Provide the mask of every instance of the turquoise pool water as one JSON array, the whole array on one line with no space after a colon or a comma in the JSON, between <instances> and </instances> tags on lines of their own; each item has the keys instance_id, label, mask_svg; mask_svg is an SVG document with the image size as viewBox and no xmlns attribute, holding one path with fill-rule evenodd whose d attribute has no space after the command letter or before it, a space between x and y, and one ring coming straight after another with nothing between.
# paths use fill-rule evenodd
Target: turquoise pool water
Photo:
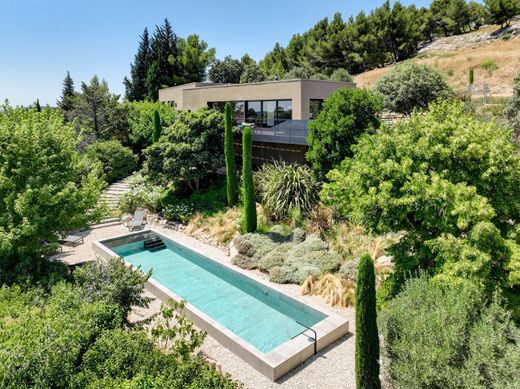
<instances>
[{"instance_id":1,"label":"turquoise pool water","mask_svg":"<svg viewBox=\"0 0 520 389\"><path fill-rule=\"evenodd\" d=\"M262 352L267 353L305 330L297 321L310 327L324 319L326 315L236 272L229 269L203 256L163 238L168 248L153 252L144 249L143 240L110 248L117 254L123 257L129 263L135 266L140 266L143 271L152 270L152 278L205 313L210 317L236 334Z\"/></svg>"}]
</instances>

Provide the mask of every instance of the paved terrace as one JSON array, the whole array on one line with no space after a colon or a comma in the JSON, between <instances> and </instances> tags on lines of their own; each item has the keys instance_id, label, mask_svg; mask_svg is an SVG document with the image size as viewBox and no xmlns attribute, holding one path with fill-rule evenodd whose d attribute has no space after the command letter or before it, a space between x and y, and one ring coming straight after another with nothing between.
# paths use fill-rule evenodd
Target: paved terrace
<instances>
[{"instance_id":1,"label":"paved terrace","mask_svg":"<svg viewBox=\"0 0 520 389\"><path fill-rule=\"evenodd\" d=\"M349 334L330 345L276 382L271 381L230 351L223 347L214 339L208 335L200 351L210 362L244 384L245 388L255 389L284 388L298 389L317 388L355 388L355 371L354 362L355 344L353 334ZM121 225L114 225L91 230L85 238L84 243L75 247L63 246L63 253L59 253L54 257L70 265L75 265L94 260L95 256L91 243L96 240L100 240L127 233L127 229ZM230 264L230 259L222 250L205 244L193 238L172 230L154 226L161 233L182 244L203 250L208 256ZM282 290L287 294L334 311L339 314L348 318L350 331L355 331L354 314L353 309L331 309L318 296L301 296L297 285L283 285L275 284L277 288ZM131 314L131 321L139 321L159 311L161 303L156 299L150 305L148 309L135 309ZM258 271L249 271L248 274L253 278L267 279L266 275Z\"/></svg>"}]
</instances>

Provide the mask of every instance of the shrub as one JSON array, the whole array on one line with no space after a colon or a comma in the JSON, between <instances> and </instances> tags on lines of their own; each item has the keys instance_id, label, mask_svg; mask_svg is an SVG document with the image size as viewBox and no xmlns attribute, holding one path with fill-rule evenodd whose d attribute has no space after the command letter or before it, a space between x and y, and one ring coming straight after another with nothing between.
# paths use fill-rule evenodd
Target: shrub
<instances>
[{"instance_id":1,"label":"shrub","mask_svg":"<svg viewBox=\"0 0 520 389\"><path fill-rule=\"evenodd\" d=\"M486 60L480 64L480 67L485 70L487 70L489 75L491 75L493 71L497 70L498 68L498 67L497 63L493 60Z\"/></svg>"},{"instance_id":2,"label":"shrub","mask_svg":"<svg viewBox=\"0 0 520 389\"><path fill-rule=\"evenodd\" d=\"M384 358L385 370L394 387L483 387L494 388L517 387L520 383L517 372L520 359L520 331L513 322L508 311L501 307L496 296L488 306L483 292L466 282L455 286L432 281L423 276L409 281L403 291L384 308L381 315L381 328L384 340Z\"/></svg>"},{"instance_id":3,"label":"shrub","mask_svg":"<svg viewBox=\"0 0 520 389\"><path fill-rule=\"evenodd\" d=\"M404 64L398 65L392 70L390 74L377 83L375 90L383 95L385 108L391 111L406 114L410 114L414 108L425 109L432 102L438 99L448 99L452 97L453 93L440 72L426 65L421 65L411 62L407 62Z\"/></svg>"},{"instance_id":4,"label":"shrub","mask_svg":"<svg viewBox=\"0 0 520 389\"><path fill-rule=\"evenodd\" d=\"M137 208L145 208L153 212L158 211L161 207L161 202L164 193L162 187L146 184L139 184L131 188L131 190L123 195L119 204L119 209L123 212L133 213Z\"/></svg>"},{"instance_id":5,"label":"shrub","mask_svg":"<svg viewBox=\"0 0 520 389\"><path fill-rule=\"evenodd\" d=\"M93 162L97 162L101 163L104 179L109 183L111 183L126 177L136 169L137 165L137 158L133 153L131 149L123 146L118 140L110 140L108 141L100 141L89 146L86 151L86 155L89 160Z\"/></svg>"},{"instance_id":6,"label":"shrub","mask_svg":"<svg viewBox=\"0 0 520 389\"><path fill-rule=\"evenodd\" d=\"M339 69L334 70L330 77L330 80L335 81L348 82L352 82L353 78L346 69L342 68L337 68Z\"/></svg>"},{"instance_id":7,"label":"shrub","mask_svg":"<svg viewBox=\"0 0 520 389\"><path fill-rule=\"evenodd\" d=\"M312 75L311 75L310 79L313 80L328 80L329 78L328 76L322 73L316 73Z\"/></svg>"},{"instance_id":8,"label":"shrub","mask_svg":"<svg viewBox=\"0 0 520 389\"><path fill-rule=\"evenodd\" d=\"M323 103L323 108L316 119L310 121L308 125L309 133L307 140L309 147L306 157L318 178L322 179L328 171L337 165L346 157L352 155L350 146L356 142L358 137L365 132L371 132L380 126L378 116L382 108L382 101L380 97L366 90L361 89L341 88L332 93Z\"/></svg>"},{"instance_id":9,"label":"shrub","mask_svg":"<svg viewBox=\"0 0 520 389\"><path fill-rule=\"evenodd\" d=\"M122 317L127 318L132 306L143 307L147 307L151 299L143 296L145 282L150 278L152 272L145 274L138 270L133 270L127 267L122 259L118 258L112 258L108 260L97 259L97 261L88 263L83 266L76 269L73 274L77 290L82 294L83 298L90 302L101 301L112 304L116 304L122 313Z\"/></svg>"},{"instance_id":10,"label":"shrub","mask_svg":"<svg viewBox=\"0 0 520 389\"><path fill-rule=\"evenodd\" d=\"M76 149L77 137L72 125L63 124L63 117L53 110L45 109L40 113L22 108L14 109L5 105L0 107L0 281L0 286L5 282L11 283L16 279L15 274L25 277L39 277L45 264L41 255L46 246L41 242L56 243L59 235L71 230L87 227L89 223L98 220L103 215L97 204L103 183L99 176L98 166L86 170Z\"/></svg>"},{"instance_id":11,"label":"shrub","mask_svg":"<svg viewBox=\"0 0 520 389\"><path fill-rule=\"evenodd\" d=\"M177 191L171 187L168 191L170 193L162 198L161 205L163 206L162 213L165 218L169 220L187 223L196 212L203 216L210 216L219 212L225 209L227 203L226 198L226 185L222 183L217 183L206 188L200 189L192 193L189 197L180 199L177 195Z\"/></svg>"},{"instance_id":12,"label":"shrub","mask_svg":"<svg viewBox=\"0 0 520 389\"><path fill-rule=\"evenodd\" d=\"M258 187L260 195L260 200L266 213L276 220L284 219L288 217L292 209L297 209L305 216L318 201L318 194L320 186L311 170L306 165L288 164L276 162L272 164L264 164L261 169L256 175Z\"/></svg>"},{"instance_id":13,"label":"shrub","mask_svg":"<svg viewBox=\"0 0 520 389\"><path fill-rule=\"evenodd\" d=\"M176 221L185 224L190 220L195 210L192 205L187 202L178 202L180 203L166 205L162 210L162 216L166 219L170 221Z\"/></svg>"},{"instance_id":14,"label":"shrub","mask_svg":"<svg viewBox=\"0 0 520 389\"><path fill-rule=\"evenodd\" d=\"M232 207L238 203L238 191L237 174L233 141L231 110L231 105L228 101L225 106L225 136L224 143L226 168L227 194L228 206Z\"/></svg>"},{"instance_id":15,"label":"shrub","mask_svg":"<svg viewBox=\"0 0 520 389\"><path fill-rule=\"evenodd\" d=\"M153 122L152 142L155 143L159 140L161 133L161 120L159 112L156 110L154 111Z\"/></svg>"},{"instance_id":16,"label":"shrub","mask_svg":"<svg viewBox=\"0 0 520 389\"><path fill-rule=\"evenodd\" d=\"M356 387L369 389L374 388L380 388L381 384L379 378L379 343L376 313L376 305L375 274L372 259L367 253L361 257L358 271L358 275L355 295L356 307L356 348L355 355Z\"/></svg>"},{"instance_id":17,"label":"shrub","mask_svg":"<svg viewBox=\"0 0 520 389\"><path fill-rule=\"evenodd\" d=\"M156 102L141 101L139 102L130 102L124 103L128 110L128 130L130 143L133 150L137 153L149 146L153 143L152 135L154 128L154 120L155 112L157 111L161 120L161 124L163 128L171 126L175 120L177 115L175 109L167 104Z\"/></svg>"},{"instance_id":18,"label":"shrub","mask_svg":"<svg viewBox=\"0 0 520 389\"><path fill-rule=\"evenodd\" d=\"M252 170L252 136L250 127L245 127L244 129L242 142L243 146L243 150L242 155L243 159L242 163L243 207L243 224L242 228L244 232L255 232L257 224L256 204Z\"/></svg>"},{"instance_id":19,"label":"shrub","mask_svg":"<svg viewBox=\"0 0 520 389\"><path fill-rule=\"evenodd\" d=\"M51 292L39 306L28 305L14 315L0 317L0 382L2 386L13 387L68 387L76 372L83 353L104 330L116 328L121 325L121 318L117 306L103 302L89 303L84 300L79 292L64 283L60 283L52 288ZM3 298L0 294L0 305Z\"/></svg>"},{"instance_id":20,"label":"shrub","mask_svg":"<svg viewBox=\"0 0 520 389\"><path fill-rule=\"evenodd\" d=\"M315 206L311 211L308 218L307 225L307 229L310 233L319 234L323 238L326 234L329 229L333 226L334 222L334 218L335 212L333 207L326 207L320 203Z\"/></svg>"},{"instance_id":21,"label":"shrub","mask_svg":"<svg viewBox=\"0 0 520 389\"><path fill-rule=\"evenodd\" d=\"M510 132L491 123L482 122L464 113L462 104L441 103L432 105L427 114L413 114L410 119L381 130L376 134L364 137L354 149L355 155L329 174L330 184L325 184L322 196L325 203L335 206L339 214L378 233L393 231L406 231L405 237L391 248L396 270L389 279L393 292L397 291L409 272L423 268L455 281L459 278L472 279L475 283L486 285L490 293L498 284L507 293L515 293L519 285L517 252L518 244L507 239L508 233L514 229L520 219L520 193L517 189L520 184L520 159L510 138Z\"/></svg>"},{"instance_id":22,"label":"shrub","mask_svg":"<svg viewBox=\"0 0 520 389\"><path fill-rule=\"evenodd\" d=\"M248 269L258 269L268 272L270 281L281 283L294 283L301 284L309 275L316 276L322 273L334 272L340 268L340 259L338 255L332 252L328 251L327 244L315 235L309 235L303 240L303 231L296 229L291 233L287 233L282 229L275 226L270 232L261 234L255 233L242 235L235 238L234 244L238 253L232 260L235 265Z\"/></svg>"}]
</instances>

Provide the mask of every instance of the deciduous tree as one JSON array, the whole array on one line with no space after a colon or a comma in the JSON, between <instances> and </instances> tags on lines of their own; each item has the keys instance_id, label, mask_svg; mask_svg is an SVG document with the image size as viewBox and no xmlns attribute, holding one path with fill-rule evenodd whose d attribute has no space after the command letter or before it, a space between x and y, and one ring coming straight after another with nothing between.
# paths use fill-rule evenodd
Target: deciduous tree
<instances>
[{"instance_id":1,"label":"deciduous tree","mask_svg":"<svg viewBox=\"0 0 520 389\"><path fill-rule=\"evenodd\" d=\"M322 110L316 119L308 123L309 133L307 140L309 147L306 157L318 177L322 180L328 171L335 167L346 157L352 155L350 148L361 134L375 130L380 125L378 116L382 108L382 101L380 97L367 90L359 89L342 88L335 91L324 101Z\"/></svg>"}]
</instances>

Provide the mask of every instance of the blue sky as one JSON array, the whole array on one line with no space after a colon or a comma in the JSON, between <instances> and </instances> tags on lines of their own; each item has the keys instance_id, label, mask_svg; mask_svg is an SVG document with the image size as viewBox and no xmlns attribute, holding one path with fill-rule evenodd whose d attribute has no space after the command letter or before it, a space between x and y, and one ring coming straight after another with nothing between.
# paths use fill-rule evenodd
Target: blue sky
<instances>
[{"instance_id":1,"label":"blue sky","mask_svg":"<svg viewBox=\"0 0 520 389\"><path fill-rule=\"evenodd\" d=\"M124 94L123 77L129 73L129 67L137 48L139 37L145 26L151 30L165 18L170 20L176 33L183 37L195 32L212 47L216 49L218 59L228 55L240 58L246 51L255 59L261 59L278 41L285 46L294 33L303 32L325 16L332 17L335 12L341 12L344 18L363 10L368 11L381 4L383 0L352 1L348 0L223 0L217 1L199 0L0 0L0 102L7 98L12 105L29 104L39 98L41 103L54 105L61 92L62 82L68 69L78 87L82 81L87 81L95 74L107 80L112 92ZM405 1L404 4L414 3L420 7L429 4L428 0Z\"/></svg>"}]
</instances>

